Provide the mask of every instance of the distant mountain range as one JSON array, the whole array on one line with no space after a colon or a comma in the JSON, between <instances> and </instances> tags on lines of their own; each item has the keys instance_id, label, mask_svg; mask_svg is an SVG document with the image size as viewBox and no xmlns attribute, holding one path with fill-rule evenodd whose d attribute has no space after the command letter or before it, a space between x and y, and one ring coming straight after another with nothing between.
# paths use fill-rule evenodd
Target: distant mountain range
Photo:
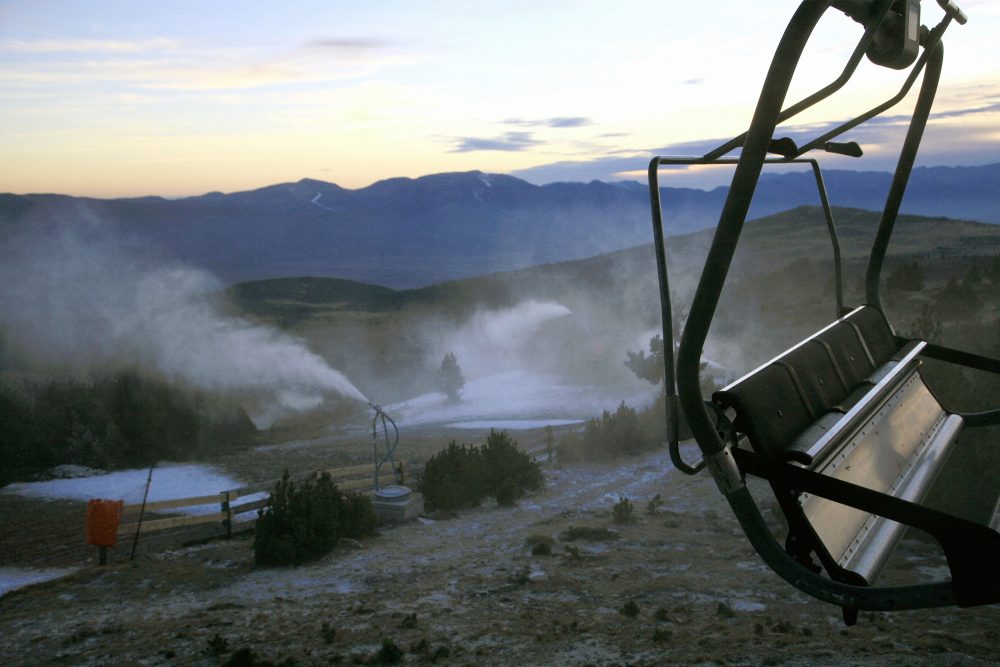
<instances>
[{"instance_id":1,"label":"distant mountain range","mask_svg":"<svg viewBox=\"0 0 1000 667\"><path fill-rule=\"evenodd\" d=\"M173 258L208 269L228 283L285 276L333 276L398 288L415 287L474 275L596 255L648 242L651 238L647 186L637 182L554 183L539 187L510 176L468 172L383 180L363 189L349 190L330 183L309 179L231 194L213 193L180 199L154 197L98 199L49 194L0 194L0 235L5 236L44 222L96 219L116 234L145 239ZM1000 224L1000 163L975 167L931 167L914 169L902 211ZM704 190L664 187L668 234L686 233L715 225L727 188ZM818 203L812 173L764 174L751 210L751 218ZM871 210L880 210L892 175L880 172L829 171L824 177L834 205Z\"/></svg>"}]
</instances>

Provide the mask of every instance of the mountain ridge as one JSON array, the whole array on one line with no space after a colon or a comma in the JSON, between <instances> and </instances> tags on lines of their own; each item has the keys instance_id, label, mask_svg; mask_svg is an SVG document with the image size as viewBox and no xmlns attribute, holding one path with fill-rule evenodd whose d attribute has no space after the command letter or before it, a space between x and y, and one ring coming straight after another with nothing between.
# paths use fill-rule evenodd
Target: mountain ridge
<instances>
[{"instance_id":1,"label":"mountain ridge","mask_svg":"<svg viewBox=\"0 0 1000 667\"><path fill-rule=\"evenodd\" d=\"M468 171L386 179L357 190L310 178L232 193L212 192L174 200L154 196L108 199L51 194L0 194L0 236L9 235L41 221L97 219L112 233L144 240L174 259L208 269L226 283L300 275L331 276L401 288L412 288L464 277L590 256L642 244L651 238L647 188L638 182L563 182L535 185L509 175ZM1000 163L975 167L919 167L915 171L901 212L1000 223ZM682 234L714 226L727 191L725 187L704 190L670 187L668 173L662 181L667 234ZM818 201L811 171L763 175L749 217L757 218ZM880 209L891 173L832 170L824 175L834 205L872 210Z\"/></svg>"}]
</instances>

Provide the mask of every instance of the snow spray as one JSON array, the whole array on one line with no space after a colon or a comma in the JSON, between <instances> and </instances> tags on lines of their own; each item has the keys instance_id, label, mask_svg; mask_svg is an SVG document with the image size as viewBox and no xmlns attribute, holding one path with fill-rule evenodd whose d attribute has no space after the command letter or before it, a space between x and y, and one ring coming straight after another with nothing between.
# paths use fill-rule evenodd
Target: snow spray
<instances>
[{"instance_id":1,"label":"snow spray","mask_svg":"<svg viewBox=\"0 0 1000 667\"><path fill-rule=\"evenodd\" d=\"M84 370L132 367L147 369L197 389L230 393L238 398L258 427L267 427L288 413L318 408L331 393L366 403L368 399L341 373L308 348L304 341L275 327L232 315L222 301L223 284L206 271L151 257L147 248L130 244L96 220L83 219L72 225L45 225L4 247L0 264L0 280L11 289L0 290L0 310L8 343L30 361Z\"/></svg>"}]
</instances>

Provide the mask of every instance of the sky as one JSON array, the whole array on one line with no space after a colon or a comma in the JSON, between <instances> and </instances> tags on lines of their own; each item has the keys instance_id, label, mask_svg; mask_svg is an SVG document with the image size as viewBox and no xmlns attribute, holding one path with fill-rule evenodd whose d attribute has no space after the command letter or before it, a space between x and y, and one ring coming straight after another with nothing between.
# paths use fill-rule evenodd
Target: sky
<instances>
[{"instance_id":1,"label":"sky","mask_svg":"<svg viewBox=\"0 0 1000 667\"><path fill-rule=\"evenodd\" d=\"M293 0L270 2L180 0L149 2L94 0L0 0L0 193L53 192L100 197L155 195L173 197L244 190L311 177L356 189L386 178L472 170L510 174L534 182L643 179L652 155L700 153L745 130L776 43L797 2L720 0L710 3L667 1L556 0L498 2ZM990 0L960 0L970 23L949 28L942 85L919 164L967 165L1000 162L1000 4ZM836 78L861 28L833 9L822 21L789 95L796 100ZM791 132L847 118L888 98L902 82L899 73L865 64L860 77L835 98L794 120ZM909 99L870 129L851 136L866 148L867 160L833 159L836 168L892 169L892 145L904 129L899 117L913 106ZM664 184L710 187L724 178L718 169L672 173ZM942 14L936 2L923 0L924 23L935 24Z\"/></svg>"}]
</instances>

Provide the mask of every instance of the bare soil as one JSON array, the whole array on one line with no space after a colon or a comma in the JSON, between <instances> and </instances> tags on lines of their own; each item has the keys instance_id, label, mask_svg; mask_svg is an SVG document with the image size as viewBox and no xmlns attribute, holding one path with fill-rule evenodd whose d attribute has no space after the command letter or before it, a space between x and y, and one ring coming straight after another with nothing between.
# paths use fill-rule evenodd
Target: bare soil
<instances>
[{"instance_id":1,"label":"bare soil","mask_svg":"<svg viewBox=\"0 0 1000 667\"><path fill-rule=\"evenodd\" d=\"M672 470L663 451L621 463L546 468L547 488L510 508L487 506L449 518L426 519L381 530L380 536L359 543L345 542L321 561L295 568L255 569L249 535L160 551L145 548L136 562L87 567L70 577L29 587L0 598L0 665L140 665L295 664L398 664L507 665L999 665L1000 606L863 614L857 626L845 628L838 609L800 594L766 568L750 547L710 478L684 476ZM890 579L943 578L946 569L933 543L908 537L895 555ZM635 506L633 523L615 523L611 509L622 495ZM531 553L537 543L550 543L550 553ZM663 503L652 511L646 505L658 493ZM244 657L252 650L257 662L234 660Z\"/></svg>"}]
</instances>

